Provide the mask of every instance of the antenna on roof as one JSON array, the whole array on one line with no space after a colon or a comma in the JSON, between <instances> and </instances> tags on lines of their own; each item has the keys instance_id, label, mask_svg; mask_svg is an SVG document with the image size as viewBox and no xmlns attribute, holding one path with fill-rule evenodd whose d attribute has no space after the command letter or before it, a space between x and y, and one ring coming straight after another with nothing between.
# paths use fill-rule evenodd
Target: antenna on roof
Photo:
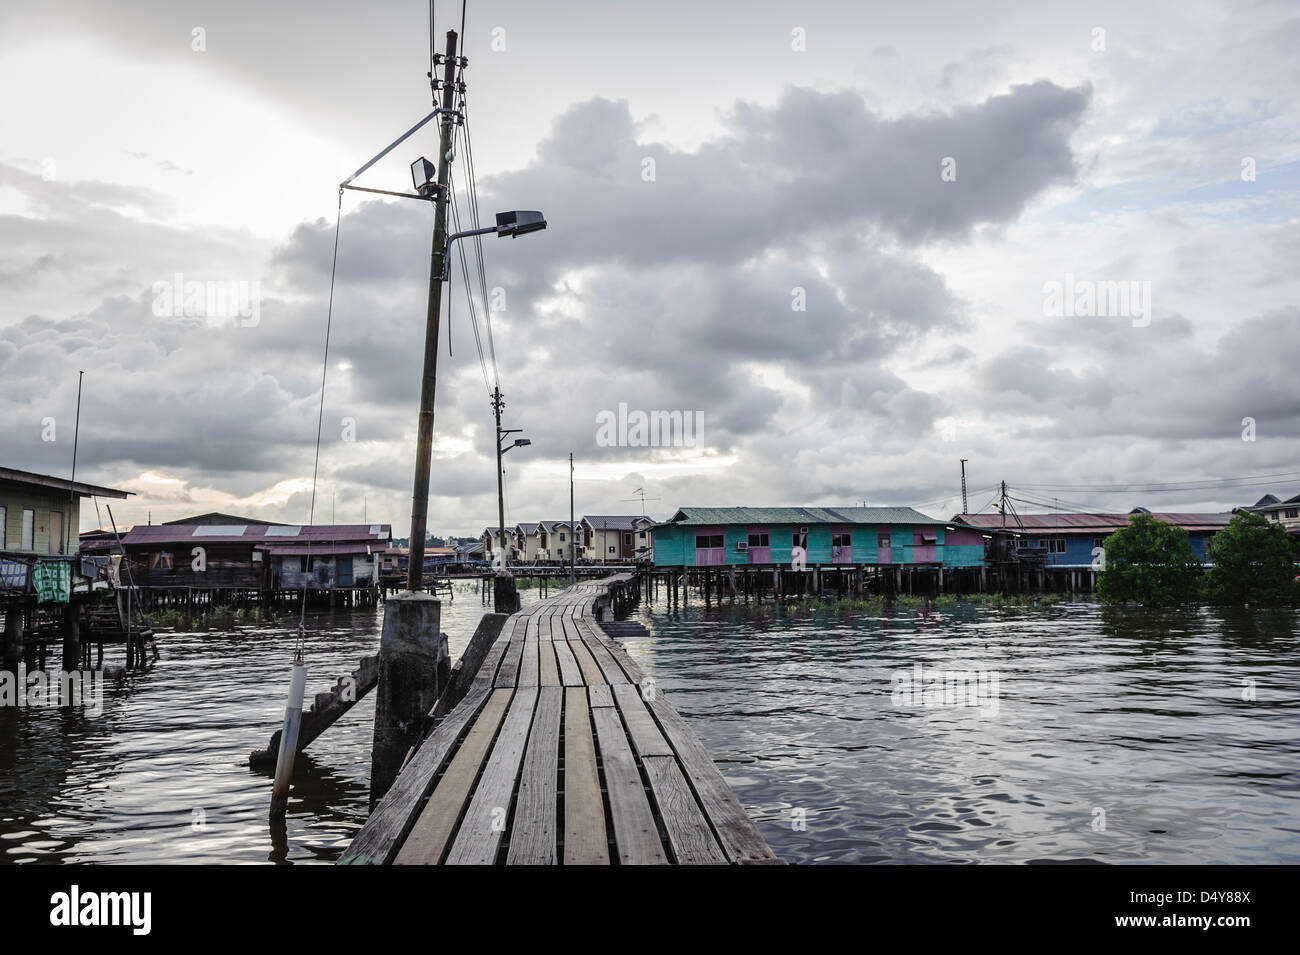
<instances>
[{"instance_id":1,"label":"antenna on roof","mask_svg":"<svg viewBox=\"0 0 1300 955\"><path fill-rule=\"evenodd\" d=\"M642 516L646 517L646 511L645 504L646 500L656 501L657 502L663 500L660 498L646 498L646 493L643 487L639 487L631 493L639 496L642 506ZM622 499L622 502L628 502L638 500L635 497L631 499Z\"/></svg>"}]
</instances>

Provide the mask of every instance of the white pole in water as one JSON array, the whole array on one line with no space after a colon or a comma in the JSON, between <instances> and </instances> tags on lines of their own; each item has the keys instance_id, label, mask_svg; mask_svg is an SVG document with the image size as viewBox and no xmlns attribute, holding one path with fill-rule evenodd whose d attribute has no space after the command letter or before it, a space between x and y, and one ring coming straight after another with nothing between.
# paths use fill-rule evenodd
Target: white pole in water
<instances>
[{"instance_id":1,"label":"white pole in water","mask_svg":"<svg viewBox=\"0 0 1300 955\"><path fill-rule=\"evenodd\" d=\"M281 735L270 808L270 818L282 820L285 816L302 714L307 673L307 669L301 658L301 654L297 654L292 669L290 686Z\"/></svg>"}]
</instances>

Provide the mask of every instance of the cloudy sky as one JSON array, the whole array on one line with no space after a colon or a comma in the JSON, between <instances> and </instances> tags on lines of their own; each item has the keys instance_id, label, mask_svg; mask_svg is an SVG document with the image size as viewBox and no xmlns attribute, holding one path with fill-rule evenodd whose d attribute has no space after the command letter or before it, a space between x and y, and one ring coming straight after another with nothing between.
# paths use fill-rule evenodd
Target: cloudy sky
<instances>
[{"instance_id":1,"label":"cloudy sky","mask_svg":"<svg viewBox=\"0 0 1300 955\"><path fill-rule=\"evenodd\" d=\"M480 362L458 263L445 300L429 528L471 534L496 521L489 383L499 375L508 421L534 443L506 456L509 522L568 515L568 453L575 453L579 513L636 513L641 486L656 517L683 505L912 504L940 517L960 510L959 460L966 457L974 511L1004 478L1017 495L1073 508L1220 509L1300 488L1300 58L1300 14L1293 3L1086 3L494 2L470 0L464 36L466 96L480 210L543 209L547 232L482 245L494 355ZM297 3L57 0L0 10L0 465L66 475L71 464L78 370L85 370L77 476L137 493L114 511L122 524L215 509L300 523L309 517L338 183L430 110L428 8L411 0ZM344 195L316 501L317 521L388 521L402 537L409 519L432 213L427 203ZM683 447L610 446L596 422L622 406L703 415L697 440ZM438 152L432 123L356 181L377 188L407 188L411 160ZM164 298L178 283L242 284L247 307L191 308ZM460 27L460 3L439 2L434 32ZM469 215L464 138L454 164L463 215ZM1252 476L1235 487L1135 488Z\"/></svg>"}]
</instances>

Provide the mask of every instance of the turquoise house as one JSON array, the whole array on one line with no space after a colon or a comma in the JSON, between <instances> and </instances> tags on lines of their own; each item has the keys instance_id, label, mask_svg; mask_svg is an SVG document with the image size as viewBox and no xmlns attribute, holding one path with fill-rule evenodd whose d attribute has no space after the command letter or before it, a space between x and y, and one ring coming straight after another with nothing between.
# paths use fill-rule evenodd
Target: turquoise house
<instances>
[{"instance_id":1,"label":"turquoise house","mask_svg":"<svg viewBox=\"0 0 1300 955\"><path fill-rule=\"evenodd\" d=\"M801 547L807 566L894 566L917 565L950 568L983 567L985 538L980 530L936 520L908 507L729 507L725 508L687 507L679 509L670 519L652 528L656 567L732 566L737 565L790 566Z\"/></svg>"}]
</instances>

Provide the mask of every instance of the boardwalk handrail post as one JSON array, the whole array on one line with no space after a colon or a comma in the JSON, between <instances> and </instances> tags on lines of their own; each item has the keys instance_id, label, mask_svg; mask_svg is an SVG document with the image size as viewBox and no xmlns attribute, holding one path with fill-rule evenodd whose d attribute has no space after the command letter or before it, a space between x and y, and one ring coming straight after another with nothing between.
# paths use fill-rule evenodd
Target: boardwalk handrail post
<instances>
[{"instance_id":1,"label":"boardwalk handrail post","mask_svg":"<svg viewBox=\"0 0 1300 955\"><path fill-rule=\"evenodd\" d=\"M502 429L501 424L501 412L504 404L499 387L494 387L492 398L496 429L497 474L498 492L498 536L497 553L501 555L494 572L493 581L494 613L512 614L520 610L517 583L509 569L509 550L506 543L504 511L503 462L504 453L514 447L525 446L531 443L528 439L516 439L510 446L502 447L502 440L506 435L517 433L522 429Z\"/></svg>"}]
</instances>

